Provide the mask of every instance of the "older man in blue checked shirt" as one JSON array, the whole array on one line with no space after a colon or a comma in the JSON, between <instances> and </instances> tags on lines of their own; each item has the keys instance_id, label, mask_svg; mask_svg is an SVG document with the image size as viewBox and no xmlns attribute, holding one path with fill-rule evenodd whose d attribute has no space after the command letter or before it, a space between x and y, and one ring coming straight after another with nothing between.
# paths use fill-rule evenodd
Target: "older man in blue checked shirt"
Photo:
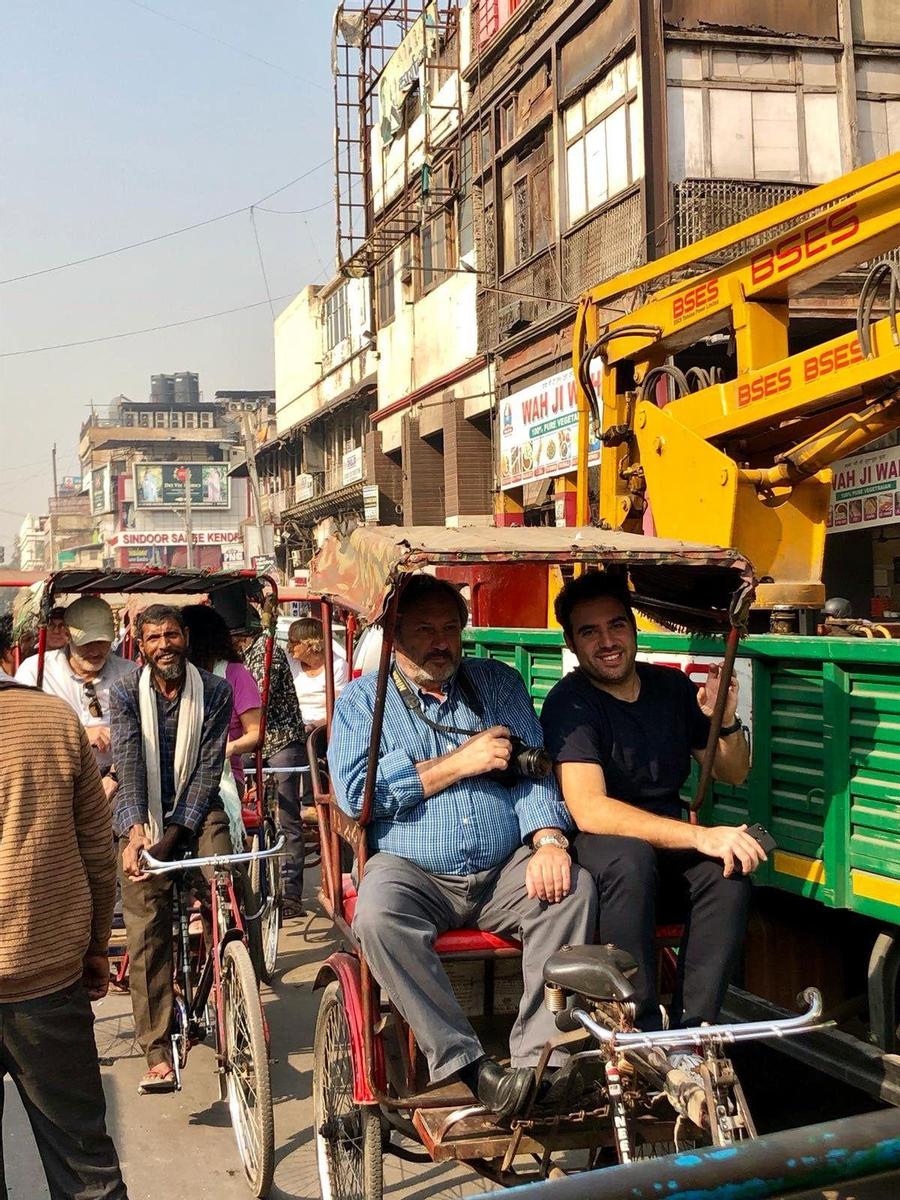
<instances>
[{"instance_id":1,"label":"older man in blue checked shirt","mask_svg":"<svg viewBox=\"0 0 900 1200\"><path fill-rule=\"evenodd\" d=\"M395 658L385 708L368 863L360 887L353 927L373 973L411 1027L436 1083L458 1075L490 1110L505 1120L524 1110L534 1090L534 1066L546 1040L555 1033L553 1019L542 1003L544 961L562 945L591 942L596 922L592 881L570 861L566 833L572 825L552 777L498 780L492 774L509 770L512 734L534 747L542 745L542 732L521 677L501 662L462 658L461 632L469 613L453 585L422 574L408 581L401 597L396 630ZM432 944L442 932L468 926L522 939L524 994L511 1036L509 1069L488 1058L457 1000ZM377 676L368 674L348 685L336 705L328 759L339 805L353 817L361 812Z\"/></svg>"}]
</instances>

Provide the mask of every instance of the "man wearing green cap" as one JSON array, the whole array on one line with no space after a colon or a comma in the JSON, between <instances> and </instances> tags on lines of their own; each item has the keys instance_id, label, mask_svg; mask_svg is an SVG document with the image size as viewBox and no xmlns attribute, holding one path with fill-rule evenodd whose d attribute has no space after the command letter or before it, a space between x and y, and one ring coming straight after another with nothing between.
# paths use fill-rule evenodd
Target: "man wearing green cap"
<instances>
[{"instance_id":1,"label":"man wearing green cap","mask_svg":"<svg viewBox=\"0 0 900 1200\"><path fill-rule=\"evenodd\" d=\"M83 596L65 608L65 622L69 636L69 644L45 654L42 690L64 699L76 713L87 732L108 796L114 791L111 780L106 779L111 763L109 716L109 692L112 685L135 670L135 664L112 653L112 644L116 635L115 620L110 606L98 596ZM24 661L16 674L16 682L37 687L38 655Z\"/></svg>"}]
</instances>

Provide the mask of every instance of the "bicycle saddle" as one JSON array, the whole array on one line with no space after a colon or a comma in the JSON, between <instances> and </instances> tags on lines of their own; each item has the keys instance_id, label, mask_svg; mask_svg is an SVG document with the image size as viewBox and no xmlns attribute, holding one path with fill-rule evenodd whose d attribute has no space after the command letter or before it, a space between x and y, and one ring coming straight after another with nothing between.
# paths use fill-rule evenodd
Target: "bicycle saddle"
<instances>
[{"instance_id":1,"label":"bicycle saddle","mask_svg":"<svg viewBox=\"0 0 900 1200\"><path fill-rule=\"evenodd\" d=\"M612 945L586 945L582 946L565 946L547 959L543 969L544 982L596 1001L629 1001L635 993L628 977L636 972L637 964L628 953Z\"/></svg>"}]
</instances>

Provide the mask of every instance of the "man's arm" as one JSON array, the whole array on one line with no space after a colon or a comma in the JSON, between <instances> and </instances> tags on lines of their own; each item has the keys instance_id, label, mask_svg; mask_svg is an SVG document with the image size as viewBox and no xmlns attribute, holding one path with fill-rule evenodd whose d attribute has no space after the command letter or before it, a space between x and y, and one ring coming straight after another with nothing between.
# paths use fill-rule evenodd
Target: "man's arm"
<instances>
[{"instance_id":1,"label":"man's arm","mask_svg":"<svg viewBox=\"0 0 900 1200\"><path fill-rule=\"evenodd\" d=\"M139 715L136 694L120 683L110 690L110 728L112 752L119 784L114 813L114 829L119 836L126 835L133 826L143 826L147 819L147 786Z\"/></svg>"},{"instance_id":2,"label":"man's arm","mask_svg":"<svg viewBox=\"0 0 900 1200\"><path fill-rule=\"evenodd\" d=\"M579 830L585 833L639 838L660 849L691 850L723 860L725 876L731 876L736 859L746 874L751 872L767 857L757 842L745 832L746 824L739 827L704 827L650 813L608 795L603 768L596 762L560 762L555 767L565 802Z\"/></svg>"},{"instance_id":3,"label":"man's arm","mask_svg":"<svg viewBox=\"0 0 900 1200\"><path fill-rule=\"evenodd\" d=\"M192 832L198 832L213 802L217 798L225 760L225 749L231 714L232 694L229 686L225 684L215 689L209 699L204 696L205 710L197 762L186 786L182 788L178 801L169 820L169 825L186 828Z\"/></svg>"},{"instance_id":4,"label":"man's arm","mask_svg":"<svg viewBox=\"0 0 900 1200\"><path fill-rule=\"evenodd\" d=\"M83 728L79 727L80 751L81 758L79 774L75 782L73 801L73 813L79 850L90 887L93 907L91 937L87 954L107 956L115 897L116 868L112 833L110 807L102 786L95 758Z\"/></svg>"},{"instance_id":5,"label":"man's arm","mask_svg":"<svg viewBox=\"0 0 900 1200\"><path fill-rule=\"evenodd\" d=\"M746 780L750 766L750 754L749 745L741 730L718 739L712 774L716 780L731 785L739 786ZM715 663L710 665L706 683L698 691L697 700L700 710L707 719L711 718L719 691L721 667ZM736 674L732 674L724 710L722 724L726 728L736 721L739 696L739 687ZM697 762L702 762L703 749L693 748L692 753Z\"/></svg>"}]
</instances>

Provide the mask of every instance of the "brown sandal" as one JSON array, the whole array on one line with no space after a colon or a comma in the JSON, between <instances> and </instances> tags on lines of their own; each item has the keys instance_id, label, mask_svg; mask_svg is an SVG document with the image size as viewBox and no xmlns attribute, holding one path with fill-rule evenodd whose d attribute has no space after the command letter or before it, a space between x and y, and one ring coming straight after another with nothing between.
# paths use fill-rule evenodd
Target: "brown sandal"
<instances>
[{"instance_id":1,"label":"brown sandal","mask_svg":"<svg viewBox=\"0 0 900 1200\"><path fill-rule=\"evenodd\" d=\"M159 1072L152 1068L145 1073L139 1084L138 1091L140 1095L175 1092L176 1088L176 1077L173 1069L170 1065L165 1073Z\"/></svg>"}]
</instances>

